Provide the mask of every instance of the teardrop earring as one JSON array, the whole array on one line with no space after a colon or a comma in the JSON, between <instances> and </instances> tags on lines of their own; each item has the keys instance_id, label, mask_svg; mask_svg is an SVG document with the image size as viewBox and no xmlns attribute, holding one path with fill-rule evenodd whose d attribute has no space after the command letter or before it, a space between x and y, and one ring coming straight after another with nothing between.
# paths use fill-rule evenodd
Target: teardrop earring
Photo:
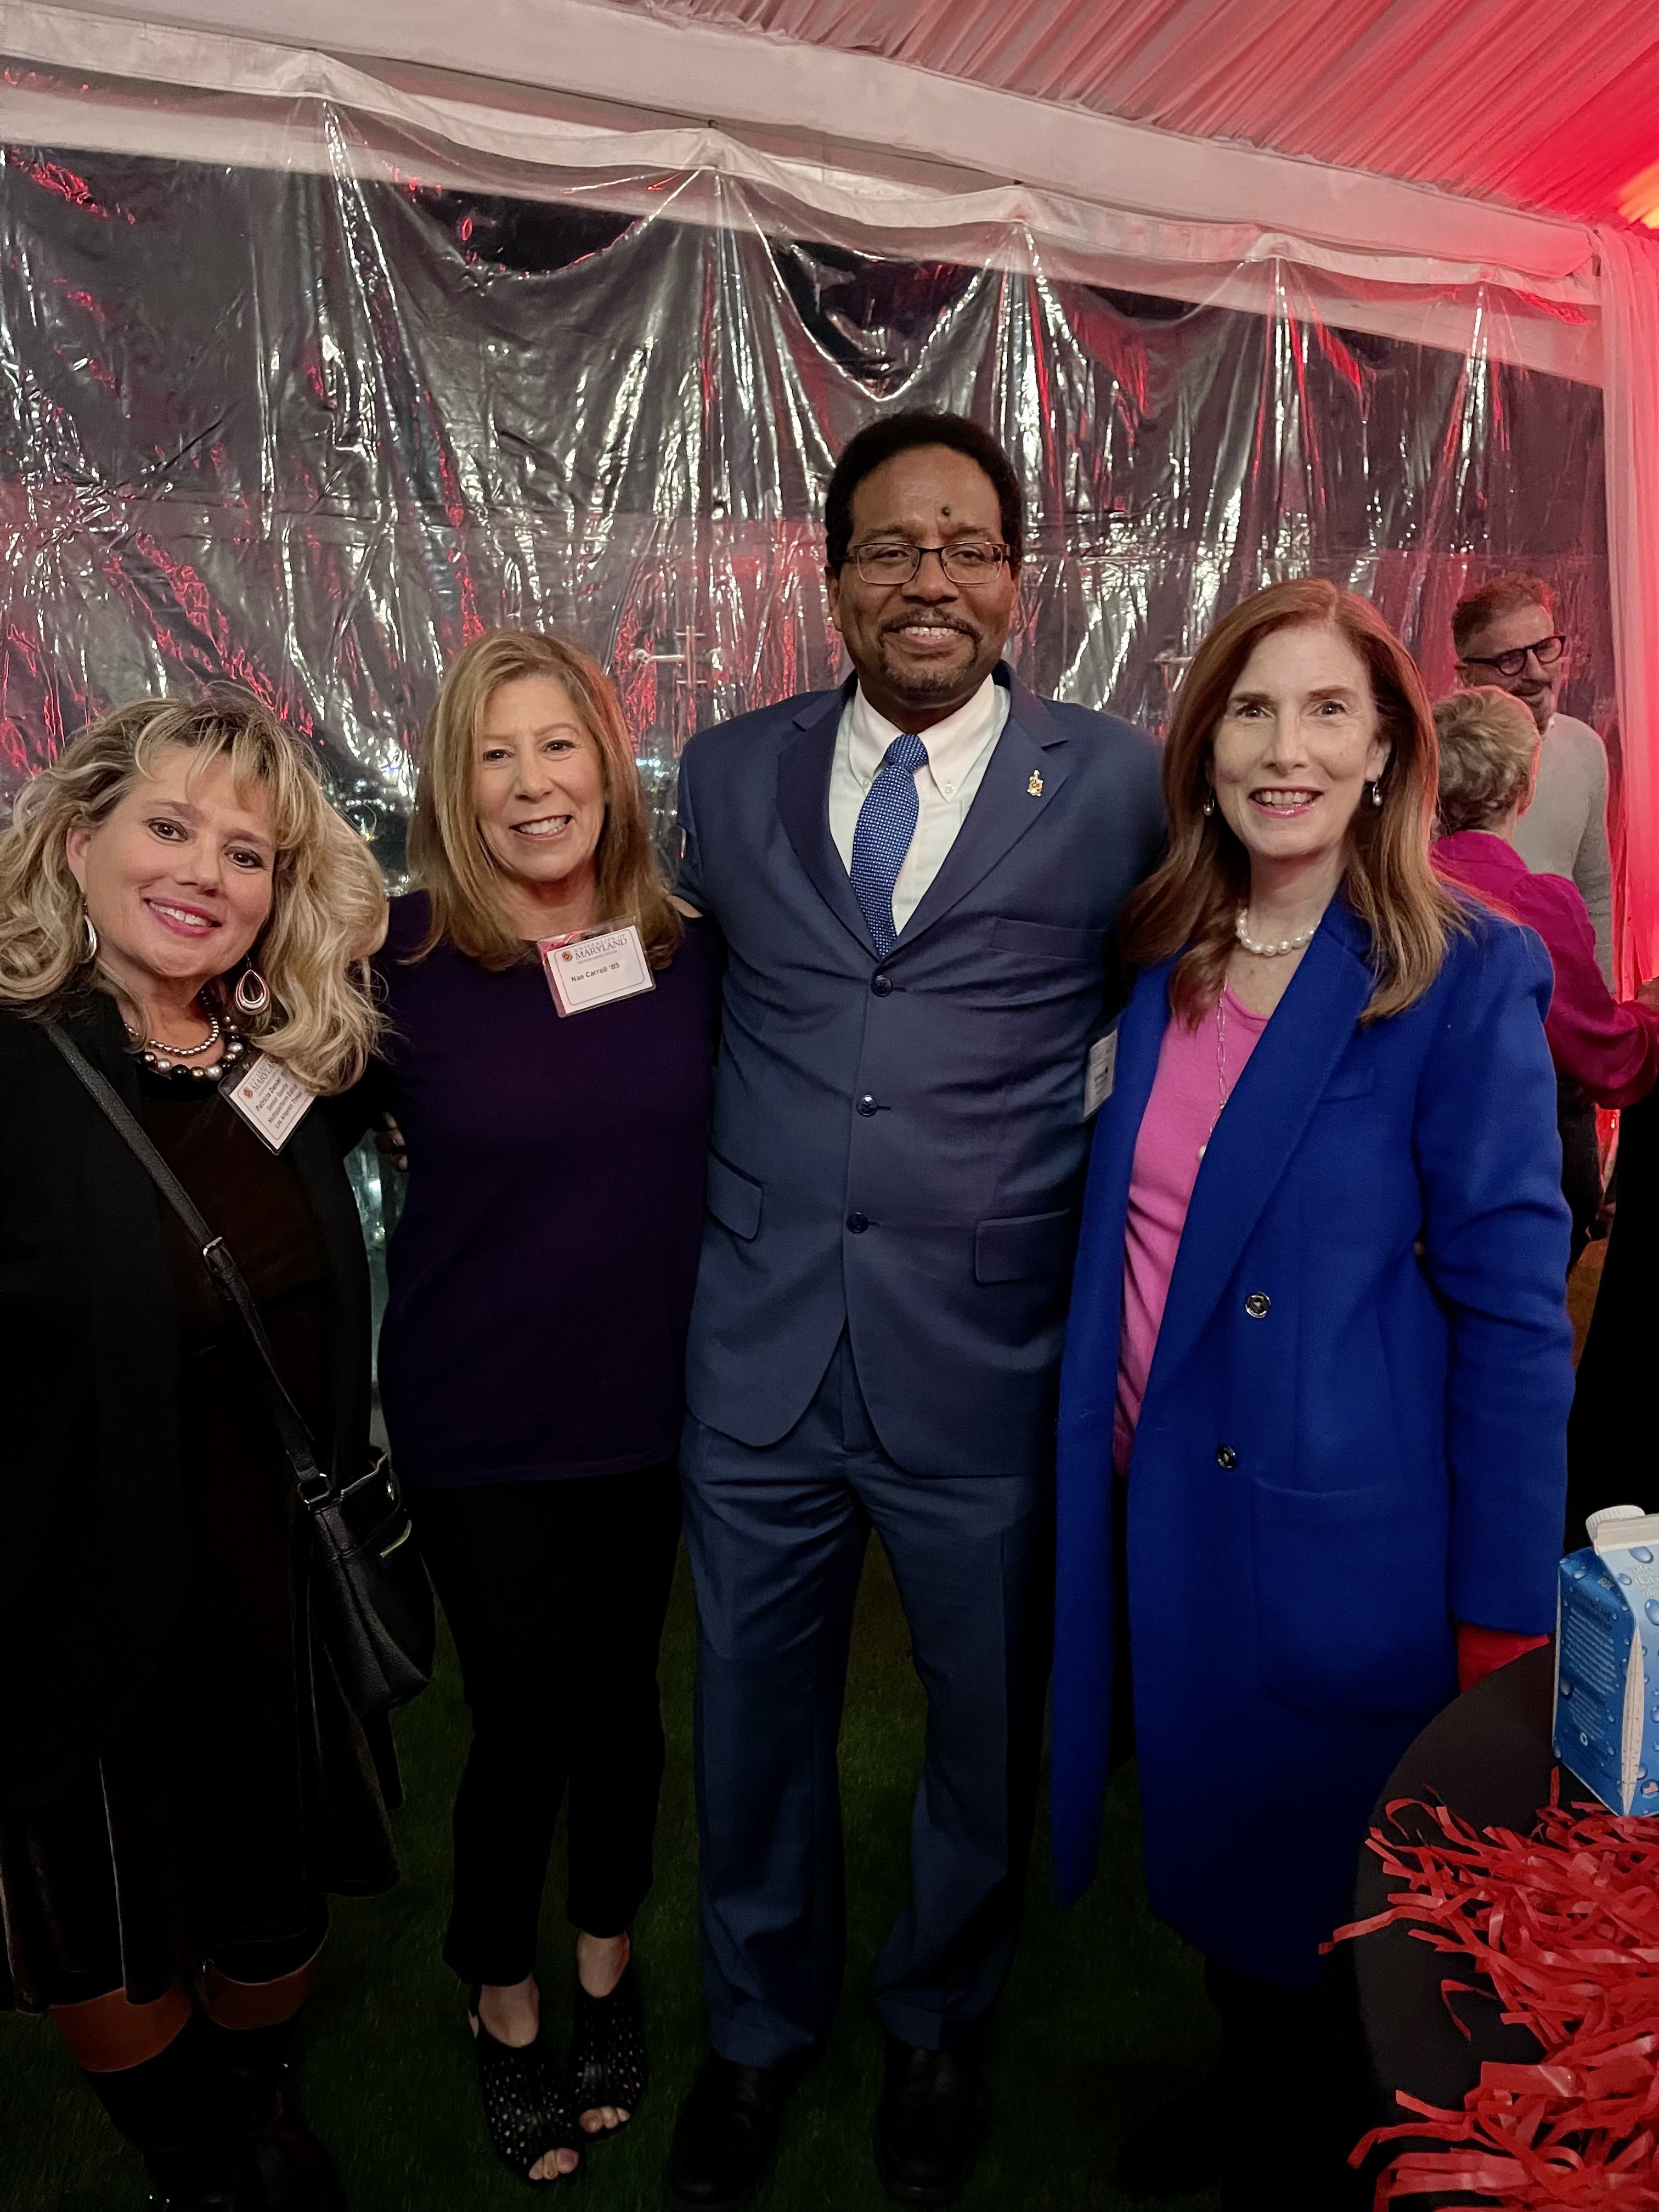
<instances>
[{"instance_id":1,"label":"teardrop earring","mask_svg":"<svg viewBox=\"0 0 1659 2212\"><path fill-rule=\"evenodd\" d=\"M1204 802L1201 811L1206 818L1212 817L1216 811L1216 802L1212 789Z\"/></svg>"},{"instance_id":2,"label":"teardrop earring","mask_svg":"<svg viewBox=\"0 0 1659 2212\"><path fill-rule=\"evenodd\" d=\"M1370 787L1370 803L1374 808L1381 808L1383 803L1383 795L1381 779L1373 781Z\"/></svg>"},{"instance_id":3,"label":"teardrop earring","mask_svg":"<svg viewBox=\"0 0 1659 2212\"><path fill-rule=\"evenodd\" d=\"M86 948L85 958L95 961L99 951L99 938L88 910L83 908L83 921Z\"/></svg>"},{"instance_id":4,"label":"teardrop earring","mask_svg":"<svg viewBox=\"0 0 1659 2212\"><path fill-rule=\"evenodd\" d=\"M270 994L264 977L250 964L245 968L236 984L234 995L238 1010L246 1017L253 1017L264 1012L270 1005Z\"/></svg>"}]
</instances>

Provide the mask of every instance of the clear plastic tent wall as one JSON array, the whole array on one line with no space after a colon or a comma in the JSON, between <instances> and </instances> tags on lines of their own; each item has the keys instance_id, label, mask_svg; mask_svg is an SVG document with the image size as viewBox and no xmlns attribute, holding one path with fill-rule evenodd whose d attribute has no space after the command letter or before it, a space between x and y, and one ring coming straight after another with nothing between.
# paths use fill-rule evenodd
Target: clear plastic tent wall
<instances>
[{"instance_id":1,"label":"clear plastic tent wall","mask_svg":"<svg viewBox=\"0 0 1659 2212\"><path fill-rule=\"evenodd\" d=\"M1549 578L1577 649L1565 705L1606 729L1613 703L1599 385L1553 368L1548 332L1576 314L1492 286L1461 296L1462 349L1420 340L1403 289L1389 303L1267 254L1203 270L1052 251L1019 224L963 225L945 239L873 234L715 172L470 170L460 191L433 147L371 137L349 111L309 104L294 128L307 159L246 167L11 143L0 177L0 373L6 381L0 656L0 801L96 710L125 696L226 678L252 686L319 746L336 799L398 870L418 735L447 659L485 625L554 626L590 646L614 672L668 848L677 755L697 726L837 678L844 665L825 611L819 521L823 481L847 435L881 409L932 404L972 413L1003 437L1029 486L1033 529L1013 659L1035 688L1160 726L1182 662L1217 611L1266 580L1316 570L1370 596L1419 653L1431 690L1450 684L1450 608L1472 581L1518 566Z\"/></svg>"}]
</instances>

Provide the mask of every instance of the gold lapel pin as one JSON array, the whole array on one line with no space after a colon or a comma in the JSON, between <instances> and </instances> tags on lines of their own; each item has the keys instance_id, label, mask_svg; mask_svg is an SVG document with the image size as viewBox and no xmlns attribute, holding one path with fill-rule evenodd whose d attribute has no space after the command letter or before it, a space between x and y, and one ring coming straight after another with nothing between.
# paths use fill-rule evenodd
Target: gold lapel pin
<instances>
[{"instance_id":1,"label":"gold lapel pin","mask_svg":"<svg viewBox=\"0 0 1659 2212\"><path fill-rule=\"evenodd\" d=\"M1043 789L1043 781L1040 772L1034 770L1029 779L1026 787L1028 794L1035 798L1042 796Z\"/></svg>"}]
</instances>

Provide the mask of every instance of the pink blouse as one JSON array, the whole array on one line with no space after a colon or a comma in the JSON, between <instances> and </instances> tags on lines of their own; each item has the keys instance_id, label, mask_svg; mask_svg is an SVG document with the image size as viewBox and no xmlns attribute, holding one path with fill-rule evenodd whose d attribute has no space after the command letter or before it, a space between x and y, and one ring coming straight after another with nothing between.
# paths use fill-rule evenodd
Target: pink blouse
<instances>
[{"instance_id":1,"label":"pink blouse","mask_svg":"<svg viewBox=\"0 0 1659 2212\"><path fill-rule=\"evenodd\" d=\"M1114 1463L1119 1475L1126 1474L1181 1237L1204 1150L1220 1113L1223 1097L1233 1089L1269 1018L1248 1011L1230 989L1194 1030L1173 1016L1165 1029L1158 1067L1137 1139L1128 1198L1117 1400L1115 1416Z\"/></svg>"},{"instance_id":2,"label":"pink blouse","mask_svg":"<svg viewBox=\"0 0 1659 2212\"><path fill-rule=\"evenodd\" d=\"M1556 980L1545 1033L1557 1071L1575 1079L1597 1104L1606 1108L1628 1107L1646 1096L1659 1076L1659 1012L1637 1001L1620 1002L1612 998L1595 962L1594 934L1583 897L1573 883L1560 876L1532 873L1507 840L1492 832L1466 831L1440 838L1431 853L1437 871L1536 931L1550 956Z\"/></svg>"}]
</instances>

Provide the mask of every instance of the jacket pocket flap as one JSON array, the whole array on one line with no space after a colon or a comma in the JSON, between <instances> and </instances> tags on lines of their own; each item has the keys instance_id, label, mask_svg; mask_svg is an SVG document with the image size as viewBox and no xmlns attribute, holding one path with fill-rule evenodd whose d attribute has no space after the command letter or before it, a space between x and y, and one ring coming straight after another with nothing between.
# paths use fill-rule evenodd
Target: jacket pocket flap
<instances>
[{"instance_id":1,"label":"jacket pocket flap","mask_svg":"<svg viewBox=\"0 0 1659 2212\"><path fill-rule=\"evenodd\" d=\"M708 1212L736 1237L747 1242L757 1235L762 1216L763 1187L711 1152L707 1163L706 1202Z\"/></svg>"},{"instance_id":2,"label":"jacket pocket flap","mask_svg":"<svg viewBox=\"0 0 1659 2212\"><path fill-rule=\"evenodd\" d=\"M980 1222L975 1236L975 1273L976 1282L985 1285L1060 1274L1071 1261L1079 1219L1073 1208L1060 1211Z\"/></svg>"},{"instance_id":3,"label":"jacket pocket flap","mask_svg":"<svg viewBox=\"0 0 1659 2212\"><path fill-rule=\"evenodd\" d=\"M1337 1103L1370 1095L1376 1090L1376 1076L1375 1066L1367 1066L1354 1069L1339 1069L1320 1095L1319 1103Z\"/></svg>"},{"instance_id":4,"label":"jacket pocket flap","mask_svg":"<svg viewBox=\"0 0 1659 2212\"><path fill-rule=\"evenodd\" d=\"M994 949L1026 954L1043 960L1085 961L1097 964L1103 959L1107 933L1104 929L1057 925L999 916L992 923L991 943Z\"/></svg>"}]
</instances>

